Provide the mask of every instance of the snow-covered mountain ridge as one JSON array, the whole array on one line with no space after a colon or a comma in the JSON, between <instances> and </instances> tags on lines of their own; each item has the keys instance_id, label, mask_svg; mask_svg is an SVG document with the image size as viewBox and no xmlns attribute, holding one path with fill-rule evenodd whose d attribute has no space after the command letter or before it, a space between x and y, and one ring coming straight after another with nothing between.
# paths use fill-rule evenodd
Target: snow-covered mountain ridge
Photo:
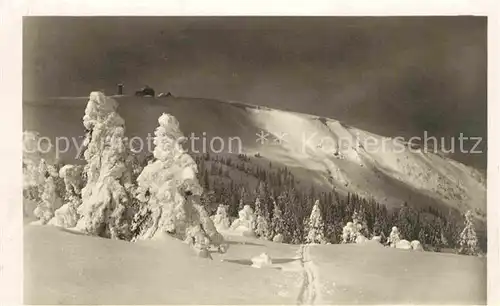
<instances>
[{"instance_id":1,"label":"snow-covered mountain ridge","mask_svg":"<svg viewBox=\"0 0 500 306\"><path fill-rule=\"evenodd\" d=\"M434 153L415 152L401 141L394 140L349 126L332 119L234 102L189 98L144 98L124 96L113 96L119 104L118 111L126 122L126 135L130 137L137 136L144 140L155 129L158 117L165 111L177 117L185 135L193 135L206 138L208 143L217 136L224 140L237 136L241 141L241 152L253 157L252 162L263 164L270 161L274 164L287 166L305 187L313 183L318 189L327 190L334 188L341 193L353 192L366 197L372 197L380 203L395 207L407 202L411 205L424 207L430 206L453 207L463 212L472 208L478 217L484 217L486 210L486 185L484 175L475 169ZM54 141L58 137L80 139L84 132L81 124L82 116L88 97L76 98L57 98L23 102L23 130L34 130ZM60 155L64 162L75 162L77 147L72 145L69 151ZM225 147L220 155L238 155L235 147ZM367 138L372 142L370 149L358 143L368 143ZM253 158L257 152L260 158Z\"/></svg>"}]
</instances>

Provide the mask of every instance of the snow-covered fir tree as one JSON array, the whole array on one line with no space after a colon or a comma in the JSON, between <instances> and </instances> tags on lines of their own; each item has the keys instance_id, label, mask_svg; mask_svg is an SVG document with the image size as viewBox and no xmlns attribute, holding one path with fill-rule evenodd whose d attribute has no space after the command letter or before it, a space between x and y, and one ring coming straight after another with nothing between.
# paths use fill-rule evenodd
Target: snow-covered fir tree
<instances>
[{"instance_id":1,"label":"snow-covered fir tree","mask_svg":"<svg viewBox=\"0 0 500 306\"><path fill-rule=\"evenodd\" d=\"M40 163L42 160L42 156L38 147L39 143L39 133L32 131L23 131L23 155L22 159L23 167L23 193L25 198L36 201L40 201L40 197L43 190L43 184L45 180L44 174L40 172Z\"/></svg>"},{"instance_id":2,"label":"snow-covered fir tree","mask_svg":"<svg viewBox=\"0 0 500 306\"><path fill-rule=\"evenodd\" d=\"M269 185L266 181L260 181L257 187L256 194L256 198L259 199L259 206L256 205L256 216L262 216L266 221L268 229L269 229L266 238L273 238L270 235L271 215L273 207L272 206L271 195Z\"/></svg>"},{"instance_id":3,"label":"snow-covered fir tree","mask_svg":"<svg viewBox=\"0 0 500 306\"><path fill-rule=\"evenodd\" d=\"M285 229L283 217L283 214L277 202L273 200L273 209L272 224L272 228L273 240L276 235L280 235L282 238L284 235Z\"/></svg>"},{"instance_id":4,"label":"snow-covered fir tree","mask_svg":"<svg viewBox=\"0 0 500 306\"><path fill-rule=\"evenodd\" d=\"M78 212L78 208L81 204L82 175L83 167L76 165L64 165L59 171L59 176L63 179L65 186L64 205L55 211L55 216L48 222L51 225L69 228L75 227L79 218Z\"/></svg>"},{"instance_id":5,"label":"snow-covered fir tree","mask_svg":"<svg viewBox=\"0 0 500 306\"><path fill-rule=\"evenodd\" d=\"M342 235L341 239L342 243L355 243L358 233L358 228L355 226L354 226L353 222L347 222L347 224L343 227L342 231Z\"/></svg>"},{"instance_id":6,"label":"snow-covered fir tree","mask_svg":"<svg viewBox=\"0 0 500 306\"><path fill-rule=\"evenodd\" d=\"M352 218L353 225L356 229L357 233L367 236L368 235L367 222L365 218L365 215L364 210L361 209L360 211L356 210L354 210Z\"/></svg>"},{"instance_id":7,"label":"snow-covered fir tree","mask_svg":"<svg viewBox=\"0 0 500 306\"><path fill-rule=\"evenodd\" d=\"M84 143L86 147L84 156L87 163L84 170L87 181L82 191L82 205L78 207L78 212L81 216L75 228L88 234L117 239L130 239L130 222L129 199L124 184L125 173L127 169L125 162L128 154L124 140L124 121L116 111L118 105L116 101L105 96L100 92L91 92L83 120L84 125L88 132Z\"/></svg>"},{"instance_id":8,"label":"snow-covered fir tree","mask_svg":"<svg viewBox=\"0 0 500 306\"><path fill-rule=\"evenodd\" d=\"M154 142L155 146L154 153L155 160L144 168L138 179L137 197L141 203L141 208L136 216L134 225L137 235L136 239L148 239L162 233L169 233L179 238L188 240L194 246L205 248L205 243L199 239L219 237L211 219L200 203L200 197L203 191L196 177L197 167L195 162L182 146L186 139L180 130L179 123L176 118L168 114L163 114L158 120L159 125L155 131ZM201 248L199 252L205 252Z\"/></svg>"},{"instance_id":9,"label":"snow-covered fir tree","mask_svg":"<svg viewBox=\"0 0 500 306\"><path fill-rule=\"evenodd\" d=\"M418 222L418 214L416 210L405 202L400 208L395 221L401 236L407 239L414 239L418 238L418 233L414 233L415 226ZM439 239L444 238L441 234L441 229L438 233L439 235Z\"/></svg>"},{"instance_id":10,"label":"snow-covered fir tree","mask_svg":"<svg viewBox=\"0 0 500 306\"><path fill-rule=\"evenodd\" d=\"M238 210L242 210L247 203L248 194L245 187L243 185L240 190L240 198Z\"/></svg>"},{"instance_id":11,"label":"snow-covered fir tree","mask_svg":"<svg viewBox=\"0 0 500 306\"><path fill-rule=\"evenodd\" d=\"M270 229L268 222L267 223L266 207L264 207L264 202L260 201L260 199L256 198L255 204L256 212L255 233L258 237L266 239L268 239L273 238L269 236L271 236Z\"/></svg>"},{"instance_id":12,"label":"snow-covered fir tree","mask_svg":"<svg viewBox=\"0 0 500 306\"><path fill-rule=\"evenodd\" d=\"M188 228L191 234L186 235L186 239L189 241L193 241L197 243L196 237L205 236L204 241L208 241L208 246L213 246L217 248L219 252L223 253L228 249L228 245L225 241L223 236L220 234L205 208L200 204L199 197L198 195L187 197L187 207L193 207L197 213L199 217L199 225L202 225L198 230L198 225L194 222L195 225ZM199 248L194 247L199 251L205 252L204 250Z\"/></svg>"},{"instance_id":13,"label":"snow-covered fir tree","mask_svg":"<svg viewBox=\"0 0 500 306\"><path fill-rule=\"evenodd\" d=\"M256 219L256 223L255 230L256 235L261 238L266 239L270 236L269 231L270 233L269 228L266 218L262 216L258 215Z\"/></svg>"},{"instance_id":14,"label":"snow-covered fir tree","mask_svg":"<svg viewBox=\"0 0 500 306\"><path fill-rule=\"evenodd\" d=\"M479 252L478 244L478 240L474 226L472 218L472 213L470 210L465 213L465 220L464 222L465 226L460 235L459 242L459 253L463 254L472 255L477 255Z\"/></svg>"},{"instance_id":15,"label":"snow-covered fir tree","mask_svg":"<svg viewBox=\"0 0 500 306\"><path fill-rule=\"evenodd\" d=\"M65 194L68 195L77 195L75 196L81 195L81 190L83 186L83 181L82 176L83 170L83 166L79 165L64 165L59 171L59 176L63 179L65 187Z\"/></svg>"},{"instance_id":16,"label":"snow-covered fir tree","mask_svg":"<svg viewBox=\"0 0 500 306\"><path fill-rule=\"evenodd\" d=\"M184 208L186 201L186 195L181 192L181 184L189 178L183 176L183 170L190 170L196 173L196 166L188 154L182 149L182 144L185 139L180 130L178 121L174 117L164 113L158 120L159 124L155 131L154 142L155 146L154 153L155 160L146 166L138 178L137 197L142 204L141 211L136 215L144 218L144 220L138 218L137 223L140 228L137 239L148 239L161 232L175 233L183 237L186 231L186 213L195 213L195 209L186 212ZM201 190L191 190L190 193L201 194Z\"/></svg>"},{"instance_id":17,"label":"snow-covered fir tree","mask_svg":"<svg viewBox=\"0 0 500 306\"><path fill-rule=\"evenodd\" d=\"M211 243L209 237L205 234L201 224L188 228L186 231L186 240L189 245L197 252L198 256L205 258L212 258L209 251L210 245Z\"/></svg>"},{"instance_id":18,"label":"snow-covered fir tree","mask_svg":"<svg viewBox=\"0 0 500 306\"><path fill-rule=\"evenodd\" d=\"M304 225L298 212L300 203L300 200L297 191L293 187L292 189L283 191L278 200L282 203L281 207L283 207L283 215L284 225L285 231L283 235L284 237L284 242L289 243L297 244L302 242L303 236L301 229Z\"/></svg>"},{"instance_id":19,"label":"snow-covered fir tree","mask_svg":"<svg viewBox=\"0 0 500 306\"><path fill-rule=\"evenodd\" d=\"M424 228L421 228L419 231L418 235L418 239L423 245L428 239L428 235L426 233Z\"/></svg>"},{"instance_id":20,"label":"snow-covered fir tree","mask_svg":"<svg viewBox=\"0 0 500 306\"><path fill-rule=\"evenodd\" d=\"M308 222L308 227L307 225L308 230L307 234L305 238L306 243L311 244L326 244L326 241L324 233L324 223L322 218L320 209L319 204L319 200L316 201L314 205Z\"/></svg>"},{"instance_id":21,"label":"snow-covered fir tree","mask_svg":"<svg viewBox=\"0 0 500 306\"><path fill-rule=\"evenodd\" d=\"M41 196L41 201L37 205L34 211L34 215L39 219L38 224L45 224L49 222L54 215L55 208L59 208L60 204L60 199L56 193L56 187L54 179L51 175L47 175L43 186L43 192Z\"/></svg>"},{"instance_id":22,"label":"snow-covered fir tree","mask_svg":"<svg viewBox=\"0 0 500 306\"><path fill-rule=\"evenodd\" d=\"M216 213L212 218L213 222L215 226L218 230L228 230L231 224L230 223L229 216L227 210L227 205L220 204L217 209Z\"/></svg>"},{"instance_id":23,"label":"snow-covered fir tree","mask_svg":"<svg viewBox=\"0 0 500 306\"><path fill-rule=\"evenodd\" d=\"M342 243L354 243L357 241L362 241L366 239L367 231L367 227L366 222L364 218L364 214L362 212L361 214L356 210L354 210L352 218L352 222L348 222L343 228L342 233Z\"/></svg>"},{"instance_id":24,"label":"snow-covered fir tree","mask_svg":"<svg viewBox=\"0 0 500 306\"><path fill-rule=\"evenodd\" d=\"M239 218L233 221L231 225L231 230L249 231L253 232L253 228L255 227L255 222L256 218L253 210L250 205L244 205L243 209L239 211L238 216L239 214Z\"/></svg>"},{"instance_id":25,"label":"snow-covered fir tree","mask_svg":"<svg viewBox=\"0 0 500 306\"><path fill-rule=\"evenodd\" d=\"M390 246L395 248L397 244L402 238L398 228L395 226L393 226L391 230L391 232L387 240L387 242Z\"/></svg>"}]
</instances>

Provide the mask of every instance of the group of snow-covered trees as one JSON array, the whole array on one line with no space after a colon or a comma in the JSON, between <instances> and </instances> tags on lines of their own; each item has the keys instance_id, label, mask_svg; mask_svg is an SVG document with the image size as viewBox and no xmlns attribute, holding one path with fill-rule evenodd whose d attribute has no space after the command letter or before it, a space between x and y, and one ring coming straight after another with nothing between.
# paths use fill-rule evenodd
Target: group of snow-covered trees
<instances>
[{"instance_id":1,"label":"group of snow-covered trees","mask_svg":"<svg viewBox=\"0 0 500 306\"><path fill-rule=\"evenodd\" d=\"M36 207L32 214L38 219L37 224L47 224L54 216L55 212L61 205L60 191L61 187L61 179L59 178L57 166L49 165L42 156L37 147L39 143L40 137L36 132L27 131L23 133L23 197L36 203Z\"/></svg>"},{"instance_id":2,"label":"group of snow-covered trees","mask_svg":"<svg viewBox=\"0 0 500 306\"><path fill-rule=\"evenodd\" d=\"M239 217L231 225L231 219L227 212L227 205L219 205L216 213L212 218L217 227L222 230L235 229L242 226L252 234L263 239L272 240L278 242L282 242L285 236L287 242L298 243L292 240L296 232L287 231L286 224L289 223L282 213L279 205L271 198L273 205L273 211L271 219L265 212L265 207L258 196L255 202L255 213L249 205L245 205L239 213ZM383 230L379 230L376 232L369 232L368 223L363 209L359 210L354 210L351 221L347 222L343 227L341 236L339 240L342 243L360 243L370 239L375 240L393 247L405 247L404 242L407 248L421 250L422 246L420 241L407 235L396 226L392 226L386 236ZM321 210L320 200L316 200L311 210L309 217L303 220L303 238L299 243L318 244L330 243L326 236L327 231ZM462 254L476 255L481 252L478 247L478 241L474 226L472 219L472 214L469 210L465 215L465 224L459 239L459 247L457 251ZM404 210L399 210L398 215L405 215ZM406 204L402 208L407 208ZM411 239L411 243L407 239Z\"/></svg>"},{"instance_id":3,"label":"group of snow-covered trees","mask_svg":"<svg viewBox=\"0 0 500 306\"><path fill-rule=\"evenodd\" d=\"M255 235L265 239L272 239L278 232L285 243L348 243L376 237L382 243L392 244L392 240L396 241L398 236L400 240L418 241L429 250L438 251L445 247L460 251L460 232L463 228L463 221L456 221L461 217L449 214L445 216L433 208L417 210L405 204L390 213L384 205L380 205L374 201L368 201L353 194L348 195L346 199L342 199L338 194L334 193L335 201L332 196L319 195L319 200L313 200L317 195L312 192L308 194L300 193L297 189L282 185L282 191L272 189L266 180L260 180L254 193L249 195L245 188L241 188L242 192L238 192L237 188L229 188L234 191L229 197L224 196L228 190L221 188L216 175L205 180L212 197L215 201L224 203L226 212L237 211L245 203L255 210ZM230 218L237 218L234 214L228 213ZM202 164L208 161L200 158ZM266 177L272 177L269 173ZM476 245L479 246L479 238ZM251 201L253 195L255 200Z\"/></svg>"},{"instance_id":4,"label":"group of snow-covered trees","mask_svg":"<svg viewBox=\"0 0 500 306\"><path fill-rule=\"evenodd\" d=\"M478 240L472 217L472 213L469 209L465 215L464 227L460 235L458 245L459 243L458 253L468 255L477 255L481 253L478 244ZM369 236L366 220L355 210L352 217L352 222L348 222L343 228L342 237L342 243L361 243L367 241ZM306 226L306 232L305 243L323 244L327 243L325 236L325 225L321 216L319 201L316 201ZM397 226L393 226L386 240L383 232L379 232L380 236L372 235L372 239L381 242L384 238L384 242L392 247L399 247L399 243L407 242L409 248L423 250L420 241L414 240L410 243L402 237L404 237Z\"/></svg>"},{"instance_id":5,"label":"group of snow-covered trees","mask_svg":"<svg viewBox=\"0 0 500 306\"><path fill-rule=\"evenodd\" d=\"M244 205L248 205L257 212L263 211L260 221L260 230L271 224L271 228L278 224L283 227L283 240L288 243L306 243L307 223L315 202L319 199L319 206L324 224L326 241L330 243L342 243L343 226L350 222L355 211L366 224L363 235L367 237L378 236L385 242L394 225L398 227L402 236L411 241L418 240L429 250L454 249L458 250L460 246L459 236L463 228L463 216L458 211L438 209L432 205L415 207L404 203L401 207L388 210L386 206L371 199L365 199L352 192L343 197L334 190L327 192L319 192L312 188L308 190L296 180L289 169L272 164L252 163L251 158L243 154L236 157L203 154L194 157L200 170L198 177L205 191L201 201L210 214L214 214L219 203L226 205L229 218L238 218L238 212ZM486 231L477 229L478 246L484 253L486 250ZM274 221L274 202L284 217L282 223ZM259 199L258 207L254 204ZM251 181L257 181L256 185Z\"/></svg>"},{"instance_id":6,"label":"group of snow-covered trees","mask_svg":"<svg viewBox=\"0 0 500 306\"><path fill-rule=\"evenodd\" d=\"M422 249L421 242L415 239L410 242L402 238L412 239L410 236L406 236L401 232L397 226L393 226L386 237L383 231L370 234L364 214L360 213L355 209L351 220L342 228L341 243L360 243L366 241L370 238L393 247L399 247L400 242L408 244L407 248L418 249ZM256 210L255 215L251 216L248 226L256 236L262 238L282 242L284 237L290 238L296 232L287 232L285 225L287 223L282 214L278 205L274 201L274 208L272 221L268 223L259 198L257 198L255 204ZM309 217L304 222L304 236L302 242L310 244L324 244L329 242L325 234L327 230L322 215L319 200L316 200L313 206ZM472 255L476 255L480 253L477 236L473 224L471 210L465 214L465 221L464 228L460 234L459 243L460 247L457 251L462 254ZM230 222L227 213L227 206L220 205L214 218L217 224L226 224L225 229ZM253 212L249 205L245 205L244 209L240 213L240 218L235 221L233 228L239 226L242 219L249 219L241 216L244 211L249 211L251 215Z\"/></svg>"},{"instance_id":7,"label":"group of snow-covered trees","mask_svg":"<svg viewBox=\"0 0 500 306\"><path fill-rule=\"evenodd\" d=\"M87 132L84 144L85 150L83 155L86 163L83 167L75 165L48 165L34 147L38 142L38 134L34 132L24 132L23 139L25 147L23 158L24 196L37 204L33 215L39 220L35 223L54 225L74 229L90 235L126 240L148 239L166 233L185 240L201 253L208 254L207 250L210 245L221 246L224 241L199 200L203 190L197 179L197 165L190 155L183 149L182 144L185 139L180 130L178 121L172 116L168 114L161 115L158 120L159 125L155 132L153 160L142 169L137 157L128 150L125 135L125 122L117 112L117 102L99 92L91 92L82 122Z\"/></svg>"},{"instance_id":8,"label":"group of snow-covered trees","mask_svg":"<svg viewBox=\"0 0 500 306\"><path fill-rule=\"evenodd\" d=\"M164 114L159 117L154 140L154 153L141 161L127 149L125 134L125 122L117 112L117 102L96 91L90 95L83 120L86 131L84 158L86 165L50 165L34 148L38 142L39 134L27 131L23 135L24 146L23 163L24 196L37 204L34 214L40 223L72 228L93 235L116 239L132 240L149 239L164 232L184 239L199 250L205 250L209 244L219 246L224 242L219 231L241 227L260 238L289 243L352 243L360 234L365 237L381 236L382 243L391 238L385 236L396 225L401 236L413 240L419 239L426 246L454 248L465 254L477 254L481 241L473 227L471 214L466 215L465 230L456 216L445 216L431 207L427 210L418 210L406 205L390 214L385 206L352 194L342 197L334 191L318 193L312 188L306 193L297 187L293 175L288 169L274 167L270 162L268 168L254 168L244 154L235 160L206 154L193 158L182 148L185 138L180 130L178 121L172 115ZM237 184L230 176L231 168L245 173L257 179L256 189L252 190L247 183Z\"/></svg>"}]
</instances>

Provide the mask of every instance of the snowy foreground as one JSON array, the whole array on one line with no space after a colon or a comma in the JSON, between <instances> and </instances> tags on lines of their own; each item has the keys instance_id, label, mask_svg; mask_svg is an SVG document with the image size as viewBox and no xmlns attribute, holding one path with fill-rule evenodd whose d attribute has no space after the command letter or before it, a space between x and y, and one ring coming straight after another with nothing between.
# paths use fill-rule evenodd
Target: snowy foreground
<instances>
[{"instance_id":1,"label":"snowy foreground","mask_svg":"<svg viewBox=\"0 0 500 306\"><path fill-rule=\"evenodd\" d=\"M213 261L197 257L186 244L166 236L159 239L133 243L87 236L55 227L47 226L26 225L24 229L25 304L379 304L486 304L486 258L427 252L416 252L382 247L373 241L364 244L299 246L275 243L246 237L225 235L231 246L226 254L212 253ZM251 259L265 252L271 257L273 265L259 269L252 267Z\"/></svg>"}]
</instances>

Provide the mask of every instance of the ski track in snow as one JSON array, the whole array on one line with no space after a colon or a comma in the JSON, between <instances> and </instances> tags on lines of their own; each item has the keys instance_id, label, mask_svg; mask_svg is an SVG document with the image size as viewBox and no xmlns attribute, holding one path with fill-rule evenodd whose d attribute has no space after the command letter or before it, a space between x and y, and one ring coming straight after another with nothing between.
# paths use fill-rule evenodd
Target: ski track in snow
<instances>
[{"instance_id":1,"label":"ski track in snow","mask_svg":"<svg viewBox=\"0 0 500 306\"><path fill-rule=\"evenodd\" d=\"M318 273L316 267L312 261L310 254L310 245L301 245L298 252L300 257L300 263L303 270L303 278L302 283L297 301L297 305L315 305L319 298L320 293Z\"/></svg>"}]
</instances>

